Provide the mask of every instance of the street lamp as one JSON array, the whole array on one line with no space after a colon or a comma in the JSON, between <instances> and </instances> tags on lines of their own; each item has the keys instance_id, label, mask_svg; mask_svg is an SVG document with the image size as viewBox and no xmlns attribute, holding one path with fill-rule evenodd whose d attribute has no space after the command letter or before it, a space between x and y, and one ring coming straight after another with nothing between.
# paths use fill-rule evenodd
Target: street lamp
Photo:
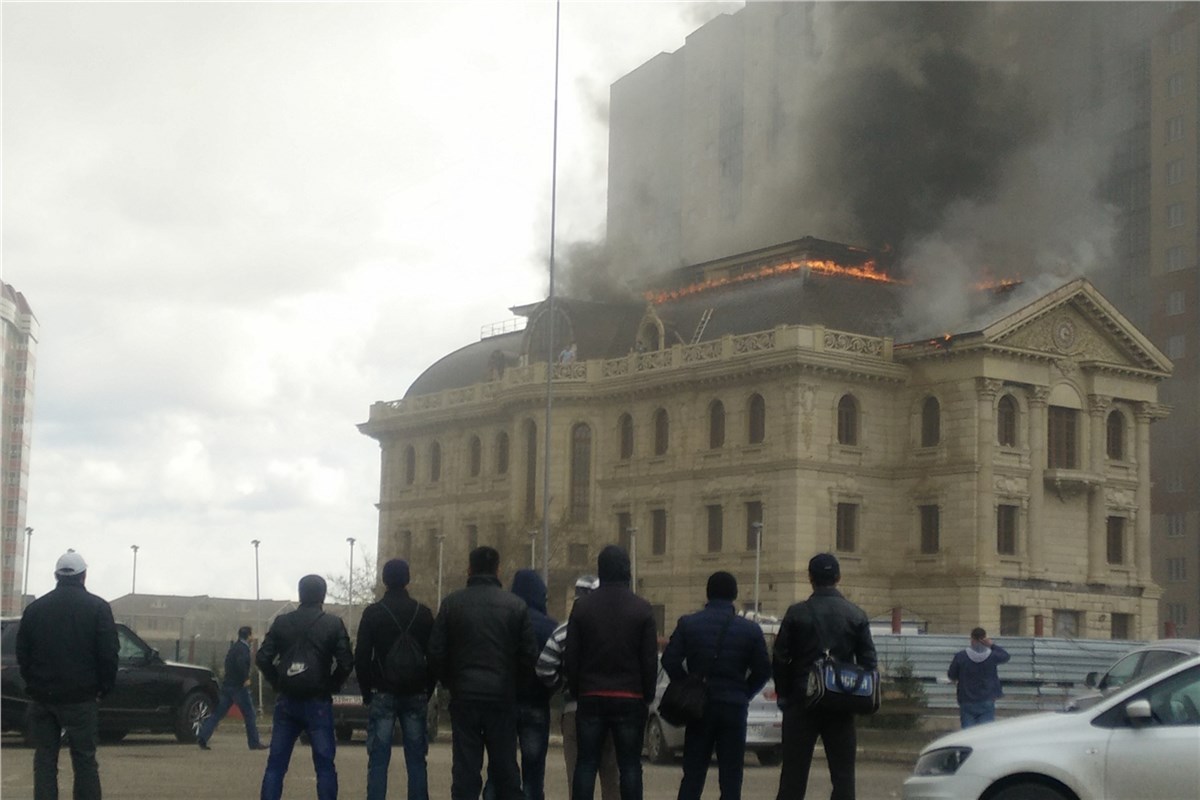
<instances>
[{"instance_id":1,"label":"street lamp","mask_svg":"<svg viewBox=\"0 0 1200 800\"><path fill-rule=\"evenodd\" d=\"M29 558L30 550L30 541L34 528L26 526L25 531L26 538L24 555L25 565L24 578L21 601L22 610L24 609L25 599L28 593Z\"/></svg>"},{"instance_id":2,"label":"street lamp","mask_svg":"<svg viewBox=\"0 0 1200 800\"><path fill-rule=\"evenodd\" d=\"M638 528L630 526L626 530L629 536L631 565L631 574L632 590L637 593L637 547L636 545Z\"/></svg>"},{"instance_id":3,"label":"street lamp","mask_svg":"<svg viewBox=\"0 0 1200 800\"><path fill-rule=\"evenodd\" d=\"M439 530L435 536L438 550L437 594L439 610L443 592L443 556L444 534Z\"/></svg>"},{"instance_id":4,"label":"street lamp","mask_svg":"<svg viewBox=\"0 0 1200 800\"><path fill-rule=\"evenodd\" d=\"M761 565L763 524L760 522L754 522L751 526L755 534L756 546L756 559L754 593L754 605L755 617L757 620L760 610L760 577Z\"/></svg>"},{"instance_id":5,"label":"street lamp","mask_svg":"<svg viewBox=\"0 0 1200 800\"><path fill-rule=\"evenodd\" d=\"M260 540L256 539L250 541L254 548L255 560L256 609L256 624L258 633L260 643L265 633L262 629L263 623L261 616L261 606L259 572L259 550ZM261 676L257 680L258 708L260 714L262 712L263 704L263 689Z\"/></svg>"},{"instance_id":6,"label":"street lamp","mask_svg":"<svg viewBox=\"0 0 1200 800\"><path fill-rule=\"evenodd\" d=\"M353 561L354 547L356 540L354 537L347 537L346 541L349 543L349 586L348 590L349 598L349 626L352 632L353 627L354 597L354 585L355 583L353 569Z\"/></svg>"},{"instance_id":7,"label":"street lamp","mask_svg":"<svg viewBox=\"0 0 1200 800\"><path fill-rule=\"evenodd\" d=\"M132 577L131 594L136 594L136 579L137 557L139 546L135 544L130 546L133 553L133 568Z\"/></svg>"}]
</instances>

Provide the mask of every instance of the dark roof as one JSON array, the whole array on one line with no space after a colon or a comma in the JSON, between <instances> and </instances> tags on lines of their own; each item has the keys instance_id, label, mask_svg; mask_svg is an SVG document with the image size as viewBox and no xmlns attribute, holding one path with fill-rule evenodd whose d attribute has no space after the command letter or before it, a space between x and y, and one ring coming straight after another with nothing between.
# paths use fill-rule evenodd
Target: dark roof
<instances>
[{"instance_id":1,"label":"dark roof","mask_svg":"<svg viewBox=\"0 0 1200 800\"><path fill-rule=\"evenodd\" d=\"M506 367L514 365L518 362L525 333L521 331L515 331L480 340L447 354L430 366L415 380L406 393L405 398L431 394L449 389L463 387L486 381L491 374L492 364L502 359Z\"/></svg>"}]
</instances>

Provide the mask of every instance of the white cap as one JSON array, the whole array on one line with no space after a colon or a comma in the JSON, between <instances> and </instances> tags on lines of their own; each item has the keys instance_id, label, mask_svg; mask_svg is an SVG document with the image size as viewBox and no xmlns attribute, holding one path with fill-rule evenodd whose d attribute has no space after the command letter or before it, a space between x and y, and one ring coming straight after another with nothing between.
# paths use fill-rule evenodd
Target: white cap
<instances>
[{"instance_id":1,"label":"white cap","mask_svg":"<svg viewBox=\"0 0 1200 800\"><path fill-rule=\"evenodd\" d=\"M83 573L87 570L87 566L82 556L73 550L69 550L59 558L56 564L55 573L56 577L70 577L79 575Z\"/></svg>"}]
</instances>

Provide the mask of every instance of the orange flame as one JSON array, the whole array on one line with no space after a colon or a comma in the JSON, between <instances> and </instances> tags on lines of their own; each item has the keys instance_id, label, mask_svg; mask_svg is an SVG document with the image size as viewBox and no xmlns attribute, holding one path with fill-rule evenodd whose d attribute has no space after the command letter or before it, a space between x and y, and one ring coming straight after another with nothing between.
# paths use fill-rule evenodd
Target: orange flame
<instances>
[{"instance_id":1,"label":"orange flame","mask_svg":"<svg viewBox=\"0 0 1200 800\"><path fill-rule=\"evenodd\" d=\"M867 260L857 265L843 265L831 260L802 259L764 266L758 269L734 275L723 275L674 289L646 292L643 297L656 305L725 286L763 279L804 269L824 275L836 275L884 283L900 284L904 282L879 271L874 260Z\"/></svg>"}]
</instances>

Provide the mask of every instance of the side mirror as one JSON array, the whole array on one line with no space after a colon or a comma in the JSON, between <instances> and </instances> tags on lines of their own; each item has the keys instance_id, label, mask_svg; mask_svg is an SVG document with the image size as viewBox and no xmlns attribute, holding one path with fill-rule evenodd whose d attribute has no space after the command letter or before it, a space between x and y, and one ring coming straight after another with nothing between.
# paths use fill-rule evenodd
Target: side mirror
<instances>
[{"instance_id":1,"label":"side mirror","mask_svg":"<svg viewBox=\"0 0 1200 800\"><path fill-rule=\"evenodd\" d=\"M1099 673L1095 671L1087 672L1084 683L1088 688L1095 688L1098 681Z\"/></svg>"},{"instance_id":2,"label":"side mirror","mask_svg":"<svg viewBox=\"0 0 1200 800\"><path fill-rule=\"evenodd\" d=\"M1145 699L1139 699L1127 703L1124 708L1128 719L1132 722L1147 722L1152 720L1152 710L1149 700Z\"/></svg>"},{"instance_id":3,"label":"side mirror","mask_svg":"<svg viewBox=\"0 0 1200 800\"><path fill-rule=\"evenodd\" d=\"M160 662L163 660L158 650L153 648L149 652L147 656L147 663L155 663Z\"/></svg>"}]
</instances>

